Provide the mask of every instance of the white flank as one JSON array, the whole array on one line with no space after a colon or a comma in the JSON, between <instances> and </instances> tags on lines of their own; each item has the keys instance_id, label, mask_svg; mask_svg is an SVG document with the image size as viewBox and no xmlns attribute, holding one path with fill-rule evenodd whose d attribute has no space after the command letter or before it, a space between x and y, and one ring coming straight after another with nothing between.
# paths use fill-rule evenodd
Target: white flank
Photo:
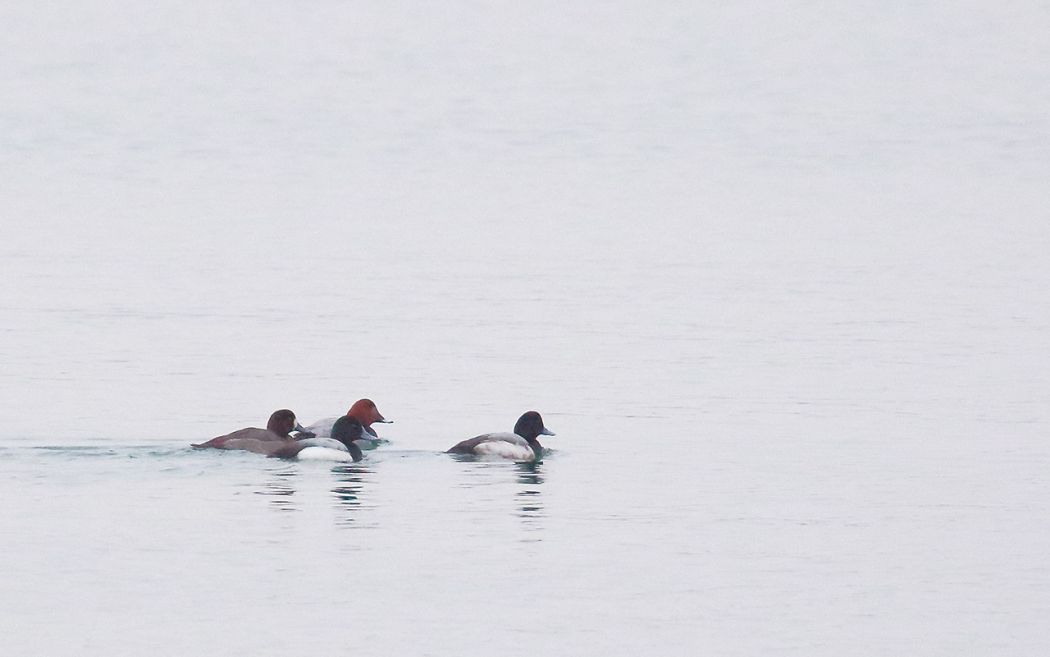
<instances>
[{"instance_id":1,"label":"white flank","mask_svg":"<svg viewBox=\"0 0 1050 657\"><path fill-rule=\"evenodd\" d=\"M514 434L493 434L489 439L475 446L474 453L481 456L492 456L520 461L531 461L535 459L535 454L524 439Z\"/></svg>"},{"instance_id":2,"label":"white flank","mask_svg":"<svg viewBox=\"0 0 1050 657\"><path fill-rule=\"evenodd\" d=\"M349 451L342 442L331 438L323 437L316 437L299 441L298 442L299 444L307 447L320 447L347 452Z\"/></svg>"},{"instance_id":3,"label":"white flank","mask_svg":"<svg viewBox=\"0 0 1050 657\"><path fill-rule=\"evenodd\" d=\"M349 452L345 450L338 450L326 447L320 447L312 446L302 449L297 456L297 460L324 461L351 461L354 459Z\"/></svg>"}]
</instances>

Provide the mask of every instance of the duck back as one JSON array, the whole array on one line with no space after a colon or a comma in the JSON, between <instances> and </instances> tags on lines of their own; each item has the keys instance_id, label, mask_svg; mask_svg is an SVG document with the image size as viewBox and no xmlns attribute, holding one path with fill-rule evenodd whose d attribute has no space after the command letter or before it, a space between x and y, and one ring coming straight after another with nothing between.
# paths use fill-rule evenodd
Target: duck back
<instances>
[{"instance_id":1,"label":"duck back","mask_svg":"<svg viewBox=\"0 0 1050 657\"><path fill-rule=\"evenodd\" d=\"M523 461L535 460L536 455L527 440L514 433L501 432L485 434L463 441L450 448L446 453L459 454L472 454L480 456L492 456Z\"/></svg>"}]
</instances>

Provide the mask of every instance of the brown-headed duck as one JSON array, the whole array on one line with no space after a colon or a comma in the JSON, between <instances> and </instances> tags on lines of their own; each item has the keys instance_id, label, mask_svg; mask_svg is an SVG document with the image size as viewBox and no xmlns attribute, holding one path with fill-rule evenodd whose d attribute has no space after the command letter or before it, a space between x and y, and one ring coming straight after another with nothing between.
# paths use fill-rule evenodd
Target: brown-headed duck
<instances>
[{"instance_id":1,"label":"brown-headed duck","mask_svg":"<svg viewBox=\"0 0 1050 657\"><path fill-rule=\"evenodd\" d=\"M211 448L233 450L244 450L269 454L274 445L266 443L295 442L295 438L289 435L294 431L304 431L297 421L294 413L287 409L280 409L271 414L266 429L252 428L245 428L226 435L220 436L200 444L191 444L195 448Z\"/></svg>"}]
</instances>

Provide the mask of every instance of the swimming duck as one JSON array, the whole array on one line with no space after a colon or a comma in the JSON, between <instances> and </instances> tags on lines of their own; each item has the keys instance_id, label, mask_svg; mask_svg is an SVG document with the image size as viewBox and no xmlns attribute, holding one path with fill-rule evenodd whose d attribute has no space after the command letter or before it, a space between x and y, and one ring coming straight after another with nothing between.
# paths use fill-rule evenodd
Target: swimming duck
<instances>
[{"instance_id":1,"label":"swimming duck","mask_svg":"<svg viewBox=\"0 0 1050 657\"><path fill-rule=\"evenodd\" d=\"M542 418L538 412L530 411L523 414L516 422L513 433L494 433L484 434L461 442L446 451L452 454L470 454L482 456L496 456L521 461L534 461L542 458L543 448L536 438L540 435L556 435L544 426Z\"/></svg>"},{"instance_id":2,"label":"swimming duck","mask_svg":"<svg viewBox=\"0 0 1050 657\"><path fill-rule=\"evenodd\" d=\"M294 438L288 434L294 431L304 431L303 427L296 421L295 415L291 410L281 409L272 413L267 423L267 429L251 428L245 428L226 435L220 436L200 444L191 444L195 448L210 448L234 450L245 450L260 453L269 453L274 446L265 443L295 442Z\"/></svg>"},{"instance_id":3,"label":"swimming duck","mask_svg":"<svg viewBox=\"0 0 1050 657\"><path fill-rule=\"evenodd\" d=\"M331 437L323 438L312 438L274 443L275 448L266 454L271 457L288 459L339 461L360 461L363 457L362 451L356 443L360 442L363 431L363 425L352 417L344 416L336 421L331 430Z\"/></svg>"},{"instance_id":4,"label":"swimming duck","mask_svg":"<svg viewBox=\"0 0 1050 657\"><path fill-rule=\"evenodd\" d=\"M369 399L360 399L354 403L344 417L349 417L358 421L362 426L362 437L356 441L358 445L363 450L373 449L382 441L372 426L373 423L392 423L392 420L388 420L378 411L374 402ZM304 430L321 438L330 436L334 425L340 418L329 418L315 422Z\"/></svg>"}]
</instances>

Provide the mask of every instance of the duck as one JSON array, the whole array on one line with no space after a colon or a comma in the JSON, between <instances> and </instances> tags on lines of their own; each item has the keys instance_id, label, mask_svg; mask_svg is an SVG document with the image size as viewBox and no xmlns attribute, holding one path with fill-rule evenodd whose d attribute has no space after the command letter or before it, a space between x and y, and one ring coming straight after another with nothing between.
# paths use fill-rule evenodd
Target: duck
<instances>
[{"instance_id":1,"label":"duck","mask_svg":"<svg viewBox=\"0 0 1050 657\"><path fill-rule=\"evenodd\" d=\"M266 454L272 458L333 461L359 461L363 459L362 449L357 445L363 433L363 425L356 419L345 415L336 421L331 430L331 437L316 437L298 440L271 443L274 448Z\"/></svg>"},{"instance_id":2,"label":"duck","mask_svg":"<svg viewBox=\"0 0 1050 657\"><path fill-rule=\"evenodd\" d=\"M293 411L286 409L280 409L271 413L265 430L253 427L241 429L199 444L190 445L198 449L211 448L233 450L244 450L259 453L269 453L275 444L286 442L295 442L295 438L290 435L293 431L304 432L303 428L297 421Z\"/></svg>"},{"instance_id":3,"label":"duck","mask_svg":"<svg viewBox=\"0 0 1050 657\"><path fill-rule=\"evenodd\" d=\"M542 458L544 449L537 439L539 435L555 436L555 433L546 428L540 414L535 411L529 411L520 416L515 425L513 433L504 432L483 434L461 442L448 449L446 453L453 454L468 454L482 456L494 456L521 461L537 461Z\"/></svg>"},{"instance_id":4,"label":"duck","mask_svg":"<svg viewBox=\"0 0 1050 657\"><path fill-rule=\"evenodd\" d=\"M338 418L329 418L317 421L305 429L306 432L311 433L320 438L331 436L335 423L342 417L351 417L360 423L362 427L362 437L356 441L360 448L366 450L373 449L383 441L371 425L375 423L392 423L392 421L385 418L378 410L375 403L369 399L359 399L353 404L345 415Z\"/></svg>"}]
</instances>

